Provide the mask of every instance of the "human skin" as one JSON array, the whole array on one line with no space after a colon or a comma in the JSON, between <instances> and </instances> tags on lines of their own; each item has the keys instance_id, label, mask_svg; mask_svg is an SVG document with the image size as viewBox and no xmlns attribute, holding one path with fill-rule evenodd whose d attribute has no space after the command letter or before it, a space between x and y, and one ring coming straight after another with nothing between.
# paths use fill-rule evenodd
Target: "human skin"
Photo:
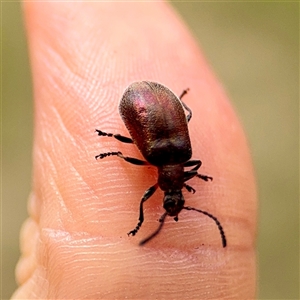
<instances>
[{"instance_id":1,"label":"human skin","mask_svg":"<svg viewBox=\"0 0 300 300\"><path fill-rule=\"evenodd\" d=\"M256 190L251 159L245 135L227 97L199 49L180 19L166 3L157 2L139 3L87 2L77 3L25 2L24 9L33 76L35 109L35 132L33 158L33 186L29 201L29 217L21 231L21 257L16 270L19 287L12 299L247 299L255 299L256 281L255 237L256 233ZM194 211L181 211L178 223L169 217L159 235L142 247L137 244L157 228L159 218L163 212L161 191L157 191L145 204L145 222L135 237L126 236L137 224L139 203L144 191L157 181L156 168L132 165L114 156L95 161L95 154L112 151L121 151L124 155L143 159L135 145L121 143L112 138L96 136L95 129L130 136L118 113L118 102L129 83L143 80L155 81L164 84L179 95L184 88L191 88L184 100L194 113L189 125L194 159L200 159L203 163L199 172L213 177L213 182L205 182L196 177L187 183L197 190L195 194L183 191L187 205L208 211L217 217L224 229L228 244L226 248L222 247L220 234L214 220Z\"/></svg>"}]
</instances>

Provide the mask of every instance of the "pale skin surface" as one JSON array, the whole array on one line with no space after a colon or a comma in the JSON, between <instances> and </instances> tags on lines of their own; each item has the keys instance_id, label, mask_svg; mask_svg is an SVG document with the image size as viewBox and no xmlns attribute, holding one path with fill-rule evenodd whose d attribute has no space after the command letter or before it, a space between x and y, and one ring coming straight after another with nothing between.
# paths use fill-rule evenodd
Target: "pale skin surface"
<instances>
[{"instance_id":1,"label":"pale skin surface","mask_svg":"<svg viewBox=\"0 0 300 300\"><path fill-rule=\"evenodd\" d=\"M26 2L24 8L32 66L35 104L34 176L32 193L29 199L29 218L24 225L21 234L22 256L16 270L19 287L12 299L235 299L255 299L256 273L255 246L256 222L256 193L252 165L248 147L243 131L227 97L186 28L166 3L72 3ZM135 146L123 144L112 138L96 136L95 128L105 131L130 136L118 113L118 102L125 88L133 81L152 80L166 85L178 95L188 86L191 90L183 99L194 113L189 125L194 159L201 159L203 164L199 172L215 178L211 183L195 178L187 182L198 191L194 195L184 190L186 205L208 211L217 217L225 230L228 246L223 249L218 229L214 222L204 215L190 211L181 211L178 224L168 217L160 234L142 248L137 243L158 228L157 220L163 212L161 191L157 191L145 204L145 222L136 236L128 237L126 233L134 228L137 222L139 201L145 190L156 182L156 171L152 167L132 165L116 157L110 157L97 161L93 157L101 152L122 151L124 155L142 158Z\"/></svg>"}]
</instances>

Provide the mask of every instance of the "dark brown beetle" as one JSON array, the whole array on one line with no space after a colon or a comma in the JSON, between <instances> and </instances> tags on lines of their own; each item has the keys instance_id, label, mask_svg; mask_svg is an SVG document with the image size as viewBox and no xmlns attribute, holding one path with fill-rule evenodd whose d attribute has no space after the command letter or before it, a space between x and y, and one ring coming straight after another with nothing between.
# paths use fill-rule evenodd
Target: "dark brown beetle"
<instances>
[{"instance_id":1,"label":"dark brown beetle","mask_svg":"<svg viewBox=\"0 0 300 300\"><path fill-rule=\"evenodd\" d=\"M147 190L142 197L140 204L139 222L135 228L127 234L135 236L144 221L143 203L152 196L159 186L164 192L163 208L166 210L159 220L160 222L158 229L145 239L139 243L143 245L159 233L163 225L167 215L174 217L174 221L178 221L178 215L182 209L193 210L202 213L214 220L217 225L221 235L223 247L227 244L224 231L218 219L209 213L189 206L184 206L185 201L182 194L183 187L194 194L194 188L184 183L194 177L198 177L205 181L212 180L212 177L200 174L197 172L202 164L200 160L190 160L192 152L188 129L188 123L192 116L192 112L181 99L187 93L187 89L183 91L179 98L171 91L163 85L153 82L142 81L133 83L126 89L119 105L120 114L132 138L125 137L119 134L105 133L100 130L96 130L99 136L104 136L113 137L122 142L127 143L134 143L147 161L143 161L132 157L126 157L120 152L111 152L99 154L95 158L104 158L108 156L114 155L119 157L130 163L137 165L152 165L157 167L158 171L158 182ZM188 171L184 171L184 167L194 167ZM186 116L184 109L189 113Z\"/></svg>"}]
</instances>

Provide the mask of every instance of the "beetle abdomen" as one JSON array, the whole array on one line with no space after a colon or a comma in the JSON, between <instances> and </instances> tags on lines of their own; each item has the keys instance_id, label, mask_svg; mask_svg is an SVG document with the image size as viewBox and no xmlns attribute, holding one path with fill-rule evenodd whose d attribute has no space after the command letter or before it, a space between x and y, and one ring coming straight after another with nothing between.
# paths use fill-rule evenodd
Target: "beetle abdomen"
<instances>
[{"instance_id":1,"label":"beetle abdomen","mask_svg":"<svg viewBox=\"0 0 300 300\"><path fill-rule=\"evenodd\" d=\"M191 157L192 153L185 112L180 100L174 93L164 86L158 83L142 81L131 84L124 93L119 106L120 114L134 142L137 146L146 160L152 164L157 166L169 164L179 164L188 161Z\"/></svg>"}]
</instances>

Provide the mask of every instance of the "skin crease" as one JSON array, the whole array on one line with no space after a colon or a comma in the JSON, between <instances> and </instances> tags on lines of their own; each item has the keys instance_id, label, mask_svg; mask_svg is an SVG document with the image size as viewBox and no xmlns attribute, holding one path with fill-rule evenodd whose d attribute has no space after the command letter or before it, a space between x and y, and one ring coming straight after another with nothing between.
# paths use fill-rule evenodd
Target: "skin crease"
<instances>
[{"instance_id":1,"label":"skin crease","mask_svg":"<svg viewBox=\"0 0 300 300\"><path fill-rule=\"evenodd\" d=\"M256 279L255 237L256 233L256 191L251 159L244 133L223 89L212 73L199 49L180 19L166 3L155 2L143 3L75 3L25 2L24 10L33 76L35 107L35 126L33 188L29 200L29 217L21 230L21 244L22 256L18 264L16 274L19 287L11 299L255 299ZM195 178L187 183L196 189L195 195L183 190L187 205L208 211L217 217L223 226L229 246L222 248L220 234L214 222L200 213L182 210L177 223L169 216L160 234L143 247L138 246L139 241L154 231L158 225L158 219L163 213L161 191L157 191L145 204L145 222L136 236L128 238L127 233L137 225L139 202L145 190L157 181L156 168L132 165L114 156L96 161L93 156L107 151L121 151L124 155L143 159L134 145L123 144L112 138L96 136L95 128L108 132L129 135L118 113L118 102L129 83L149 79L163 84L179 95L185 87L191 89L183 100L194 111L189 127L194 159L201 159L203 164L199 172L214 177L211 183Z\"/></svg>"}]
</instances>

